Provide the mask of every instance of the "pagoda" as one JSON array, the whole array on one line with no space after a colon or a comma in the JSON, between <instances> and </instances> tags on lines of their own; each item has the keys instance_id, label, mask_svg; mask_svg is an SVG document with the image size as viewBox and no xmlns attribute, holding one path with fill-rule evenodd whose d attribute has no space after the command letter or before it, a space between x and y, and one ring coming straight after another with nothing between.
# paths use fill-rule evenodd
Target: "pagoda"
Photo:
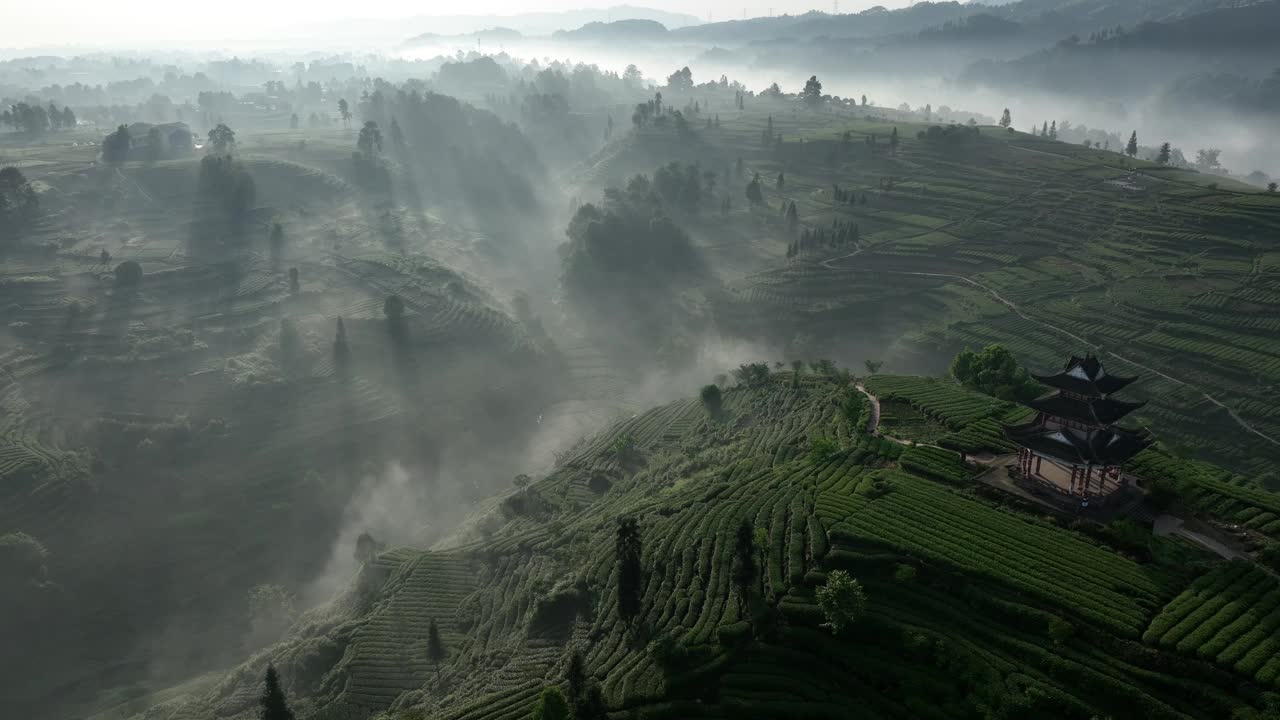
<instances>
[{"instance_id":1,"label":"pagoda","mask_svg":"<svg viewBox=\"0 0 1280 720\"><path fill-rule=\"evenodd\" d=\"M1147 431L1121 428L1114 424L1146 403L1118 400L1113 396L1137 378L1109 375L1096 355L1089 354L1083 357L1073 356L1058 374L1032 377L1052 390L1027 404L1036 414L1030 422L1005 428L1005 436L1020 447L1018 469L1022 477L1053 485L1057 490L1081 499L1081 504L1087 506L1091 497L1104 497L1123 487L1126 481L1120 466L1149 445L1154 441Z\"/></svg>"}]
</instances>

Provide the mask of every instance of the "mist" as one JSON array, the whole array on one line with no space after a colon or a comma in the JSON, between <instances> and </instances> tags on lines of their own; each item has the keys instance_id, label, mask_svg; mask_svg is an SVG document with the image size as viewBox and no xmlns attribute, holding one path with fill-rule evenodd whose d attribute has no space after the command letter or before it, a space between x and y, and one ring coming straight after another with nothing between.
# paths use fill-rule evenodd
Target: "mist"
<instances>
[{"instance_id":1,"label":"mist","mask_svg":"<svg viewBox=\"0 0 1280 720\"><path fill-rule=\"evenodd\" d=\"M892 3L887 7L715 6L710 8L483 3L451 15L395 3L369 11L326 3L129 19L78 3L23 7L1 19L0 86L0 558L6 587L0 589L0 715L45 718L250 717L268 660L278 666L300 718L433 717L530 680L505 665L524 662L557 679L569 645L615 642L626 623L590 626L617 597L596 579L624 516L657 524L697 506L716 507L740 469L826 461L830 443L881 477L905 469L901 448L956 453L969 481L972 435L1007 451L998 429L1021 398L1012 382L986 392L982 432L903 397L886 398L888 422L920 433L891 443L860 413L877 375L947 376L959 350L997 345L1033 373L1103 348L1152 373L1141 426L1160 428L1160 450L1266 480L1277 432L1270 407L1274 286L1273 207L1280 56L1270 39L1278 4L1192 1L1021 3ZM670 549L691 596L721 608L696 631L658 628L691 611L688 601L629 626L617 656L668 673L634 696L615 679L600 695L612 711L692 701L676 679L745 632L770 638L782 610L816 602L818 486L757 510L769 554L802 537L768 573L769 612L742 587L713 600L711 535ZM868 503L888 487L878 480L851 494ZM389 660L360 654L386 646L401 654ZM389 681L368 667L408 667ZM366 639L394 624L404 637Z\"/></svg>"}]
</instances>

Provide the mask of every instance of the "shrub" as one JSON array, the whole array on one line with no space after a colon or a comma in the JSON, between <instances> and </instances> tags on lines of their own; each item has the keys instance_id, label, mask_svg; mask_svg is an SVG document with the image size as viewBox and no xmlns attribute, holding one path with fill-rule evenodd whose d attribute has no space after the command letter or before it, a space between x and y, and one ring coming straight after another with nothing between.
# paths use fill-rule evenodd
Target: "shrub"
<instances>
[{"instance_id":1,"label":"shrub","mask_svg":"<svg viewBox=\"0 0 1280 720\"><path fill-rule=\"evenodd\" d=\"M833 634L839 635L862 616L865 610L866 598L865 593L860 583L843 570L833 570L827 577L826 583L816 589L815 596L826 620L823 626L831 630Z\"/></svg>"},{"instance_id":2,"label":"shrub","mask_svg":"<svg viewBox=\"0 0 1280 720\"><path fill-rule=\"evenodd\" d=\"M143 276L142 268L138 262L132 260L128 260L118 264L114 271L116 286L126 288L139 286Z\"/></svg>"},{"instance_id":3,"label":"shrub","mask_svg":"<svg viewBox=\"0 0 1280 720\"><path fill-rule=\"evenodd\" d=\"M809 456L809 461L815 465L821 465L825 463L837 453L840 448L838 443L833 439L826 437L816 437L811 442Z\"/></svg>"},{"instance_id":4,"label":"shrub","mask_svg":"<svg viewBox=\"0 0 1280 720\"><path fill-rule=\"evenodd\" d=\"M705 408L713 416L717 416L721 413L723 400L720 388L714 384L710 384L703 387L700 393L700 396Z\"/></svg>"},{"instance_id":5,"label":"shrub","mask_svg":"<svg viewBox=\"0 0 1280 720\"><path fill-rule=\"evenodd\" d=\"M544 689L535 702L532 709L532 720L570 720L569 704L563 692L557 687L549 687Z\"/></svg>"}]
</instances>

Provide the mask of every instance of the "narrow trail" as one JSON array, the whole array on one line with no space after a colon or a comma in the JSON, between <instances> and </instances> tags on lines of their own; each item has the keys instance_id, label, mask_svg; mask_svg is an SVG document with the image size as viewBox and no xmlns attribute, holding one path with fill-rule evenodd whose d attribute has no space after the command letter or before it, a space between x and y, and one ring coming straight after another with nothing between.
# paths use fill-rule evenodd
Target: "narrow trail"
<instances>
[{"instance_id":1,"label":"narrow trail","mask_svg":"<svg viewBox=\"0 0 1280 720\"><path fill-rule=\"evenodd\" d=\"M830 263L843 259L848 255L821 262L825 268L847 272L874 272L878 274L891 274L942 278L958 280L988 292L995 300L1004 305L1024 320L1064 335L1088 347L1097 349L1098 346L1071 332L1055 325L1031 317L1022 311L1017 304L1005 298L988 286L964 276L952 274L885 270L866 271L855 269L833 267ZM1151 367L1109 351L1106 355L1145 371L1159 376L1178 385L1191 388L1212 404L1226 411L1231 418L1245 430L1275 445L1280 446L1280 441L1266 434L1246 421L1232 408L1225 403L1199 387Z\"/></svg>"}]
</instances>

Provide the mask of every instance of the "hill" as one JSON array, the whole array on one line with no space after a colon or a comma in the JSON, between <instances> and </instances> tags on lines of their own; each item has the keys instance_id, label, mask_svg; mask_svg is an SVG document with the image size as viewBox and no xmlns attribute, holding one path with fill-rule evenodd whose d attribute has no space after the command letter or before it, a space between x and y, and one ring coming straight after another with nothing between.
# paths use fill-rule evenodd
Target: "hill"
<instances>
[{"instance_id":1,"label":"hill","mask_svg":"<svg viewBox=\"0 0 1280 720\"><path fill-rule=\"evenodd\" d=\"M1194 549L1119 524L1106 529L1039 512L983 485L991 468L935 446L908 447L867 431L876 420L866 397L838 376L767 371L723 390L718 410L690 398L639 414L586 441L548 475L513 491L456 539L427 551L396 548L365 564L341 598L299 620L288 640L251 659L212 686L166 700L146 718L249 718L267 659L279 667L299 712L318 718L360 717L389 709L394 718L520 718L545 686L561 685L575 653L612 712L647 717L851 717L951 718L974 717L1253 717L1268 700L1252 691L1227 692L1245 677L1270 688L1280 656L1262 628L1245 632L1274 606L1280 582L1246 564L1216 564ZM867 380L872 392L900 398L957 432L1009 418L1010 406L942 381L878 376ZM847 634L832 636L816 594L838 569L855 575L866 593L866 609ZM619 560L613 548L622 517L636 521L640 546L639 614L629 623L619 616ZM432 656L425 631L432 620L440 626L445 653ZM740 553L735 540L743 523L757 540ZM760 572L744 584L734 579L745 562ZM970 452L993 446L977 439Z\"/></svg>"}]
</instances>

